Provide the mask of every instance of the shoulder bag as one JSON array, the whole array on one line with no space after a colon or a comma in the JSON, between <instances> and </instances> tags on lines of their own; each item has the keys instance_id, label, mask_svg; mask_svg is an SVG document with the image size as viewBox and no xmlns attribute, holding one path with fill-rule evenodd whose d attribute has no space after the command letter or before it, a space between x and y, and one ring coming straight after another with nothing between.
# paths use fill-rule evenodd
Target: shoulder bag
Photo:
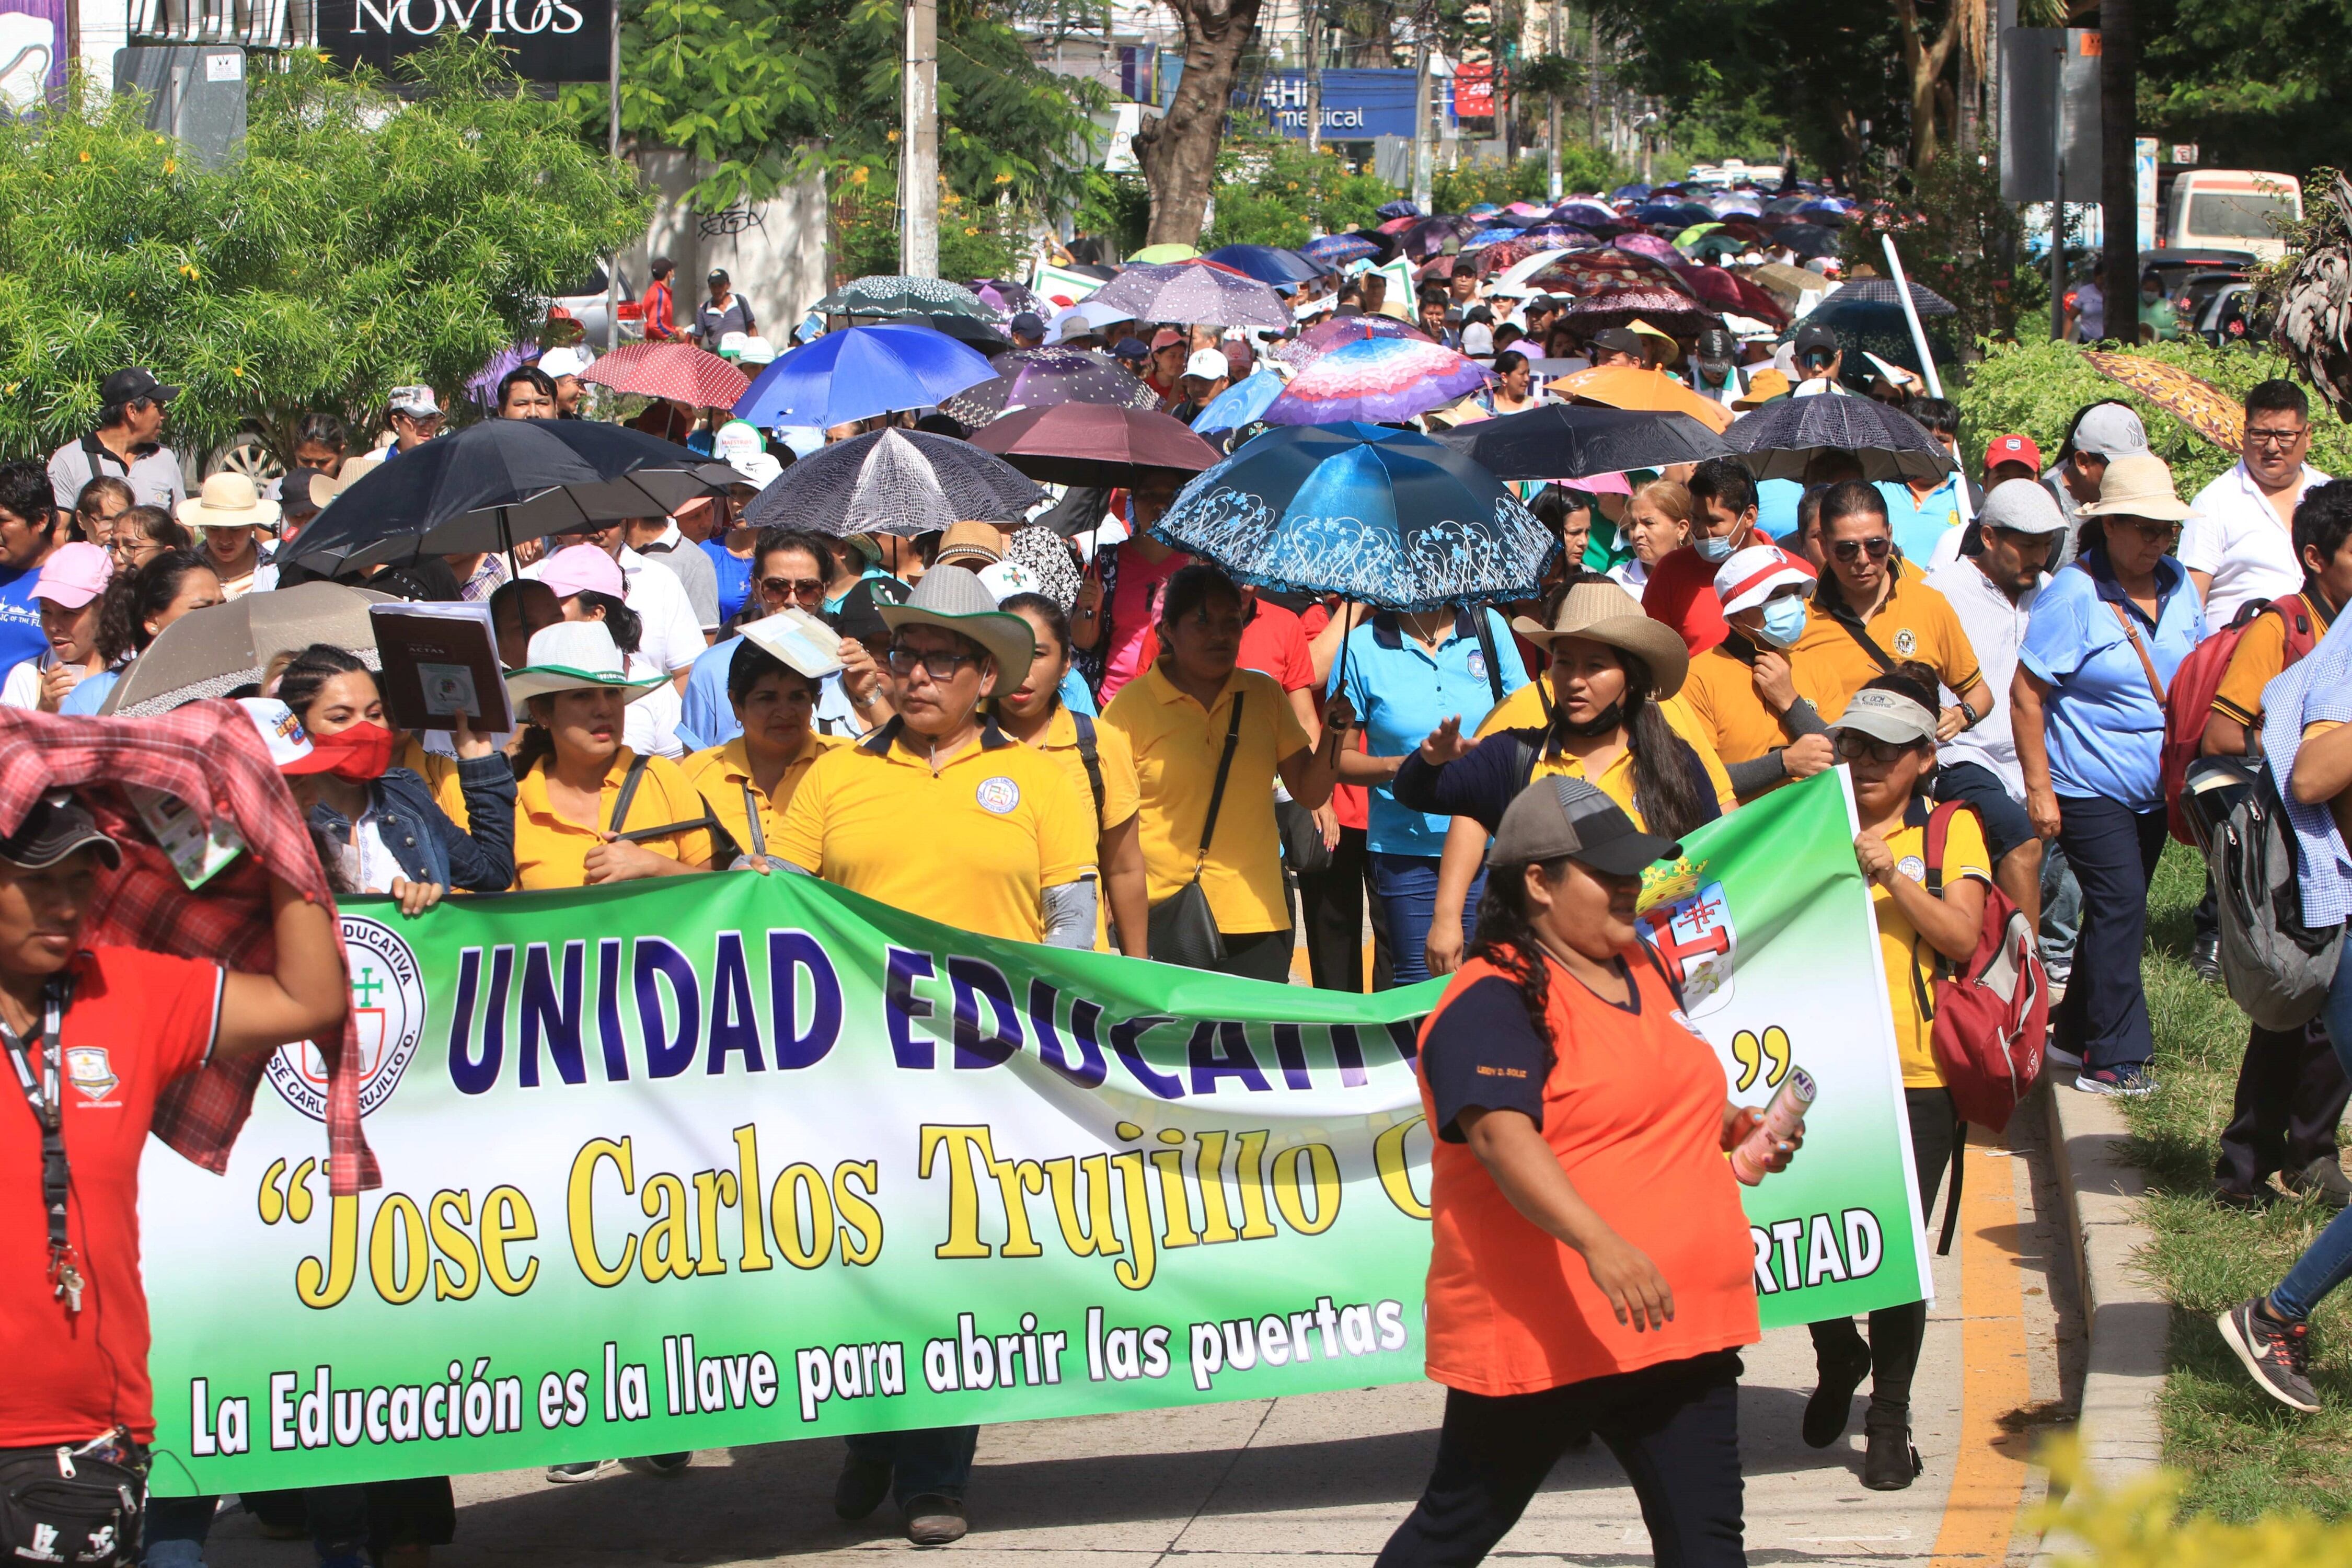
<instances>
[{"instance_id":1,"label":"shoulder bag","mask_svg":"<svg viewBox=\"0 0 2352 1568\"><path fill-rule=\"evenodd\" d=\"M1194 968L1209 968L1224 961L1228 951L1200 879L1221 808L1241 731L1244 692L1234 691L1229 722L1192 876L1182 887L1150 908L1148 930L1149 956L1156 961Z\"/></svg>"}]
</instances>

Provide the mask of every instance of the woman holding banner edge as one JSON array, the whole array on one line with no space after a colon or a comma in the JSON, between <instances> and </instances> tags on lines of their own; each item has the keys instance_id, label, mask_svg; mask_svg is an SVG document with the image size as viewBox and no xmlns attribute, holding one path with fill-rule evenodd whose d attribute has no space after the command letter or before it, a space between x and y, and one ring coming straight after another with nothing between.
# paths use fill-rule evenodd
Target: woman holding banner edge
<instances>
[{"instance_id":1,"label":"woman holding banner edge","mask_svg":"<svg viewBox=\"0 0 2352 1568\"><path fill-rule=\"evenodd\" d=\"M1685 1024L1677 989L1635 933L1642 868L1681 851L1678 842L1643 831L1622 807L1587 781L1553 774L1522 789L1499 821L1474 947L1423 1028L1418 1057L1423 1110L1432 1131L1433 1252L1427 1288L1427 1373L1449 1390L1435 1469L1421 1500L1381 1552L1380 1568L1477 1563L1513 1525L1564 1447L1583 1434L1598 1435L1627 1468L1662 1568L1740 1568L1744 1563L1738 1427L1738 1348L1760 1338L1748 1226L1725 1153L1750 1135L1759 1113L1731 1104L1715 1050ZM1769 1152L1769 1169L1783 1169L1802 1140L1801 1129Z\"/></svg>"}]
</instances>

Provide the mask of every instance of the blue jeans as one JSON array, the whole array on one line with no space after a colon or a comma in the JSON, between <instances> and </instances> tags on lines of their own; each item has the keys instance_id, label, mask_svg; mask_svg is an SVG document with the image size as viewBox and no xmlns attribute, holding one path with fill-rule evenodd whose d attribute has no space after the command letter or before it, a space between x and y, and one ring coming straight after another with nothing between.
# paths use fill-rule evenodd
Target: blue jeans
<instances>
[{"instance_id":1,"label":"blue jeans","mask_svg":"<svg viewBox=\"0 0 2352 1568\"><path fill-rule=\"evenodd\" d=\"M1391 942L1392 984L1402 986L1430 978L1424 944L1433 918L1440 858L1374 851L1368 856L1372 889L1385 910ZM1465 897L1462 921L1465 951L1475 933L1475 912L1486 879L1483 867Z\"/></svg>"},{"instance_id":2,"label":"blue jeans","mask_svg":"<svg viewBox=\"0 0 2352 1568\"><path fill-rule=\"evenodd\" d=\"M919 1497L936 1496L961 1502L972 1468L979 1426L971 1426L855 1435L845 1439L852 1457L860 1461L888 1465L893 1470L893 1500L902 1508Z\"/></svg>"},{"instance_id":3,"label":"blue jeans","mask_svg":"<svg viewBox=\"0 0 2352 1568\"><path fill-rule=\"evenodd\" d=\"M2088 1069L2122 1069L2144 1067L2153 1056L2152 1029L2139 968L2146 931L2147 886L2166 838L2166 814L2161 807L2142 813L2105 797L2062 796L2058 842L2082 889L2083 913L2074 967L2065 998L2052 1014L2052 1034L2080 1055Z\"/></svg>"},{"instance_id":4,"label":"blue jeans","mask_svg":"<svg viewBox=\"0 0 2352 1568\"><path fill-rule=\"evenodd\" d=\"M2045 844L2041 873L2042 907L2038 942L2049 978L2055 984L2068 984L2071 976L2076 942L2082 923L2084 902L2082 889L2067 861L2063 848L2055 841Z\"/></svg>"},{"instance_id":5,"label":"blue jeans","mask_svg":"<svg viewBox=\"0 0 2352 1568\"><path fill-rule=\"evenodd\" d=\"M2292 1320L2305 1319L2321 1300L2352 1275L2352 1209L2339 1211L2270 1296L2276 1312ZM2339 962L2321 1019L2340 1062L2352 1075L2352 962Z\"/></svg>"}]
</instances>

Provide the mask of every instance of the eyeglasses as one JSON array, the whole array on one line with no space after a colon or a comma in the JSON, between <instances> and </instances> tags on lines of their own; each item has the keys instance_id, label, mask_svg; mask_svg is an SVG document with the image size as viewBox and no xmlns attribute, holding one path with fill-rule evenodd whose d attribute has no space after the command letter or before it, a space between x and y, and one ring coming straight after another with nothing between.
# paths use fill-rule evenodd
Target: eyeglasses
<instances>
[{"instance_id":1,"label":"eyeglasses","mask_svg":"<svg viewBox=\"0 0 2352 1568\"><path fill-rule=\"evenodd\" d=\"M2145 541L2151 543L2168 543L2180 532L2180 524L2177 522L2154 520L2118 517L2111 521L2137 532Z\"/></svg>"},{"instance_id":2,"label":"eyeglasses","mask_svg":"<svg viewBox=\"0 0 2352 1568\"><path fill-rule=\"evenodd\" d=\"M901 678L908 677L919 666L930 679L942 682L952 679L964 665L978 663L976 657L968 653L950 650L920 650L894 647L888 652L888 665L892 671Z\"/></svg>"},{"instance_id":3,"label":"eyeglasses","mask_svg":"<svg viewBox=\"0 0 2352 1568\"><path fill-rule=\"evenodd\" d=\"M1873 561L1883 560L1888 556L1892 548L1891 536L1882 535L1861 540L1842 540L1830 544L1830 551L1833 557L1842 562L1853 563L1865 551Z\"/></svg>"},{"instance_id":4,"label":"eyeglasses","mask_svg":"<svg viewBox=\"0 0 2352 1568\"><path fill-rule=\"evenodd\" d=\"M2246 444L2254 446L2290 447L2305 437L2309 433L2309 426L2294 429L2257 429L2250 427L2243 432Z\"/></svg>"},{"instance_id":5,"label":"eyeglasses","mask_svg":"<svg viewBox=\"0 0 2352 1568\"><path fill-rule=\"evenodd\" d=\"M1836 753L1847 762L1858 762L1867 757L1881 764L1892 764L1914 748L1910 743L1883 741L1851 729L1838 731L1835 742Z\"/></svg>"},{"instance_id":6,"label":"eyeglasses","mask_svg":"<svg viewBox=\"0 0 2352 1568\"><path fill-rule=\"evenodd\" d=\"M824 581L817 579L792 579L778 577L763 577L759 584L762 594L771 598L781 598L788 595L797 598L823 598Z\"/></svg>"}]
</instances>

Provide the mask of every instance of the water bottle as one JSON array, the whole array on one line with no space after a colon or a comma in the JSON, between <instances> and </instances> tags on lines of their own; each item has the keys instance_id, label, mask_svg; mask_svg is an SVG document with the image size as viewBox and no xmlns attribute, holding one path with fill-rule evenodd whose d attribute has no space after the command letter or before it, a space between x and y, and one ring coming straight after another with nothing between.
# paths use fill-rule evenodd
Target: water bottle
<instances>
[{"instance_id":1,"label":"water bottle","mask_svg":"<svg viewBox=\"0 0 2352 1568\"><path fill-rule=\"evenodd\" d=\"M1780 1144L1793 1137L1818 1095L1815 1082L1802 1068L1792 1068L1766 1108L1761 1120L1730 1155L1734 1173L1743 1184L1759 1185L1769 1170L1769 1163Z\"/></svg>"}]
</instances>

